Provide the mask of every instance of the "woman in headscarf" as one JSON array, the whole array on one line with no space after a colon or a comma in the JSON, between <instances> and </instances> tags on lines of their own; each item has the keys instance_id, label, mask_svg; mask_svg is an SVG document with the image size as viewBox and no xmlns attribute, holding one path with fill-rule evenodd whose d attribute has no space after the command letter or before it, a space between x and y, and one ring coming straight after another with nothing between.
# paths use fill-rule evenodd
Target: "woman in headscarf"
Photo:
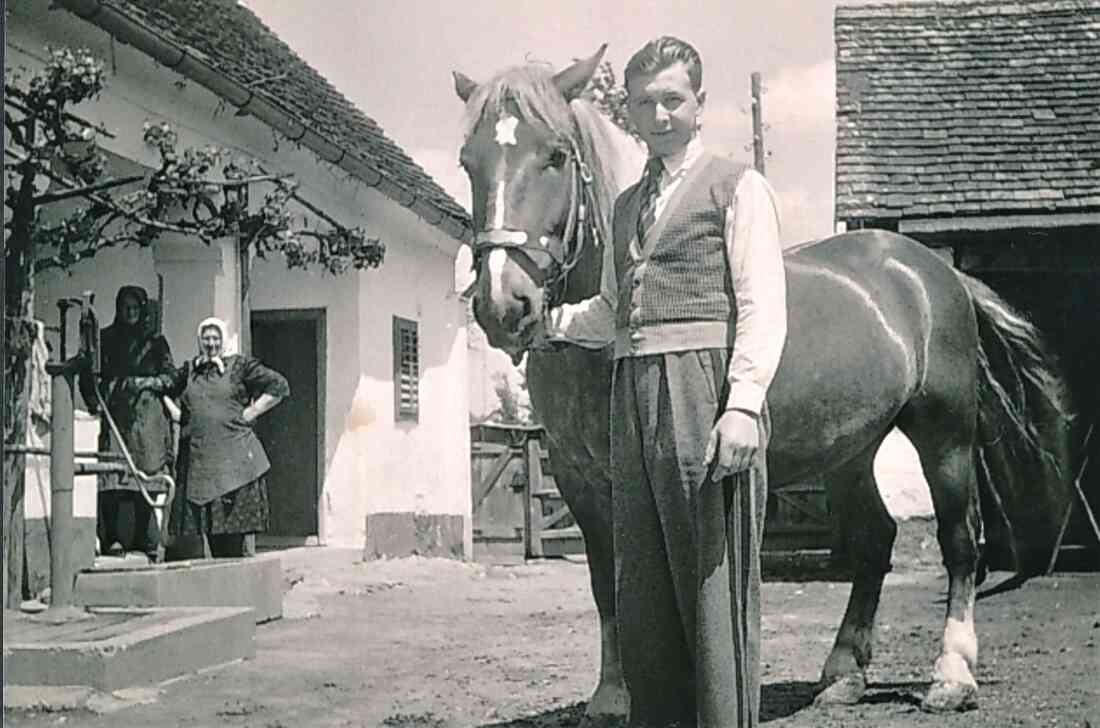
<instances>
[{"instance_id":1,"label":"woman in headscarf","mask_svg":"<svg viewBox=\"0 0 1100 728\"><path fill-rule=\"evenodd\" d=\"M255 420L290 395L286 378L253 358L224 352L229 337L225 323L218 318L207 318L198 327L199 355L169 376L136 382L140 387L166 394L178 400L182 413L177 492L169 527L171 534L206 536L212 557L244 557L244 536L265 531L270 517L265 476L270 467L266 452L253 430Z\"/></svg>"},{"instance_id":2,"label":"woman in headscarf","mask_svg":"<svg viewBox=\"0 0 1100 728\"><path fill-rule=\"evenodd\" d=\"M160 396L152 392L135 390L125 385L128 379L137 376L155 376L173 372L175 368L167 340L156 332L148 314L148 295L140 286L127 285L116 293L116 311L113 323L101 331L101 373L98 384L100 394L138 469L149 475L172 471L174 457L170 417ZM153 557L159 543L159 530L153 511L140 492L136 481L130 473L106 473L98 475L98 511L97 530L102 552L121 556L128 552L142 552ZM96 395L94 377L83 373L80 378L80 390L88 412L101 414L98 449L102 452L121 453L120 444L112 434Z\"/></svg>"}]
</instances>

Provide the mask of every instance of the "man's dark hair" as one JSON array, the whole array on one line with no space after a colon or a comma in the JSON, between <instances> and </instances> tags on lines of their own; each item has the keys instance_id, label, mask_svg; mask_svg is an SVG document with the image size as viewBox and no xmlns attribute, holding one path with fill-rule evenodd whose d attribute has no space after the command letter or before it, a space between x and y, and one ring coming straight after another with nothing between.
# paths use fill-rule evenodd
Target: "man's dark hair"
<instances>
[{"instance_id":1,"label":"man's dark hair","mask_svg":"<svg viewBox=\"0 0 1100 728\"><path fill-rule=\"evenodd\" d=\"M684 62L693 90L698 94L702 87L702 61L694 47L686 42L671 36L663 36L647 43L631 57L624 70L624 84L628 84L632 76L654 73L680 62Z\"/></svg>"}]
</instances>

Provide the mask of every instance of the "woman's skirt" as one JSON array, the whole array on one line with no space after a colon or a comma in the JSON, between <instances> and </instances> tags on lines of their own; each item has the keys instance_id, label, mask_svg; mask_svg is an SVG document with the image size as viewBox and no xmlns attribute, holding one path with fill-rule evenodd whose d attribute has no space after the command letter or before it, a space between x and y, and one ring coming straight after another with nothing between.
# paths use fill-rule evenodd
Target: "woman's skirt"
<instances>
[{"instance_id":1,"label":"woman's skirt","mask_svg":"<svg viewBox=\"0 0 1100 728\"><path fill-rule=\"evenodd\" d=\"M169 532L174 535L214 535L243 534L265 532L268 528L270 513L265 477L262 476L234 490L205 504L198 505L188 500L186 491L177 493L172 510L172 519L169 525Z\"/></svg>"}]
</instances>

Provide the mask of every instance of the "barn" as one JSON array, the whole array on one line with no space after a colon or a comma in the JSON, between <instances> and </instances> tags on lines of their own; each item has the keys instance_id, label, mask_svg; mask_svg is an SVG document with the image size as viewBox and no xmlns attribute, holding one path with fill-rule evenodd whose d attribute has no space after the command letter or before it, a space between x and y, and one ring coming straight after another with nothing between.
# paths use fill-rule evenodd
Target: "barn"
<instances>
[{"instance_id":1,"label":"barn","mask_svg":"<svg viewBox=\"0 0 1100 728\"><path fill-rule=\"evenodd\" d=\"M368 557L417 553L467 557L471 549L466 301L454 287L454 259L470 230L466 212L393 140L241 5L217 0L28 0L7 8L6 66L31 71L43 67L46 46L90 49L108 68L108 86L99 99L75 109L82 119L108 130L98 138L116 174L148 171L157 164L156 150L142 141L143 124L167 122L178 132L180 148L213 145L258 160L271 174L293 173L302 199L347 227L361 227L387 247L381 268L337 276L288 268L281 259L261 260L240 251L234 238L208 246L180 235L165 235L149 248L110 250L63 273L42 274L38 279L35 308L40 318L55 326L59 298L95 290L97 313L104 326L113 320L115 291L124 284L141 284L160 304L162 330L178 363L196 353L195 325L206 316L218 315L229 323L237 350L250 351L289 377L293 395L259 424L273 464L270 478L272 525L260 545L321 544L361 548ZM27 484L28 534L45 515L40 505L49 501L48 481L38 477ZM95 520L93 484L91 501L77 493L77 514L87 531Z\"/></svg>"},{"instance_id":2,"label":"barn","mask_svg":"<svg viewBox=\"0 0 1100 728\"><path fill-rule=\"evenodd\" d=\"M960 269L983 280L1024 312L1045 332L1065 371L1078 410L1079 440L1100 418L1100 389L1096 384L1100 353L1094 338L1100 330L1100 5L1090 0L1044 0L1010 3L980 0L838 6L835 17L837 112L835 214L839 229L883 228L909 235L942 253ZM1100 502L1100 438L1094 435L1088 447L1091 463L1081 481L1096 511ZM1095 546L1079 503L1070 525L1069 540Z\"/></svg>"}]
</instances>

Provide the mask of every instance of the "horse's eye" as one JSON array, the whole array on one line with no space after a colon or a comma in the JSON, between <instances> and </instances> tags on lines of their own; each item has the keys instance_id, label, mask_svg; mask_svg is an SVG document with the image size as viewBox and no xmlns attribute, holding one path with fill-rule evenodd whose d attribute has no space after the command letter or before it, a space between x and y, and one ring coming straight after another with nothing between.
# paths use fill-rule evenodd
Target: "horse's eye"
<instances>
[{"instance_id":1,"label":"horse's eye","mask_svg":"<svg viewBox=\"0 0 1100 728\"><path fill-rule=\"evenodd\" d=\"M557 169L561 169L566 163L568 156L564 149L556 148L550 152L547 162L547 166Z\"/></svg>"}]
</instances>

